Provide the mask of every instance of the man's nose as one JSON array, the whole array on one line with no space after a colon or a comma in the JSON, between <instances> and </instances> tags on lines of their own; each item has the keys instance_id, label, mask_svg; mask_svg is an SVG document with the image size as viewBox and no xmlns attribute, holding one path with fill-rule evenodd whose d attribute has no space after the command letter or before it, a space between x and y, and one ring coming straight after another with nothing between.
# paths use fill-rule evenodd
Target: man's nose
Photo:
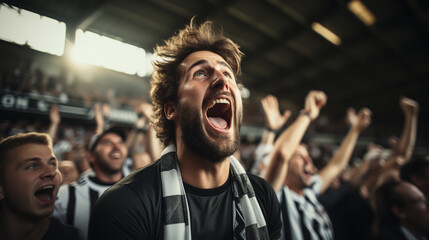
<instances>
[{"instance_id":1,"label":"man's nose","mask_svg":"<svg viewBox=\"0 0 429 240\"><path fill-rule=\"evenodd\" d=\"M54 178L58 172L57 173L57 168L49 164L45 165L43 165L43 168L41 176L42 179L49 178Z\"/></svg>"},{"instance_id":2,"label":"man's nose","mask_svg":"<svg viewBox=\"0 0 429 240\"><path fill-rule=\"evenodd\" d=\"M121 147L121 145L122 147L124 143L122 142L113 142L112 145L113 148L116 149L120 149Z\"/></svg>"},{"instance_id":3,"label":"man's nose","mask_svg":"<svg viewBox=\"0 0 429 240\"><path fill-rule=\"evenodd\" d=\"M229 91L229 86L228 79L226 79L226 77L222 72L218 70L214 70L213 78L214 78L211 85L212 88L223 90L225 91Z\"/></svg>"}]
</instances>

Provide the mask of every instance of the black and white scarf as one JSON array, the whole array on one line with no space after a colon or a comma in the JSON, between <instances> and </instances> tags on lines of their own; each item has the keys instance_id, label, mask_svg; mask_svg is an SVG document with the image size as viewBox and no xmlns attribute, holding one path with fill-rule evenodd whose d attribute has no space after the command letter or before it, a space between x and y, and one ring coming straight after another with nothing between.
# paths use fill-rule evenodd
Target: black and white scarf
<instances>
[{"instance_id":1,"label":"black and white scarf","mask_svg":"<svg viewBox=\"0 0 429 240\"><path fill-rule=\"evenodd\" d=\"M162 152L161 161L160 159L164 215L163 217L164 223L164 239L168 240L172 239L183 240L188 240L192 239L191 235L190 212L176 155L176 149L175 145L170 145ZM230 158L230 167L232 176L233 208L233 215L234 221L233 225L234 235L234 239L269 239L268 231L265 220L255 195L255 193L248 177L244 169L236 158L232 156Z\"/></svg>"}]
</instances>

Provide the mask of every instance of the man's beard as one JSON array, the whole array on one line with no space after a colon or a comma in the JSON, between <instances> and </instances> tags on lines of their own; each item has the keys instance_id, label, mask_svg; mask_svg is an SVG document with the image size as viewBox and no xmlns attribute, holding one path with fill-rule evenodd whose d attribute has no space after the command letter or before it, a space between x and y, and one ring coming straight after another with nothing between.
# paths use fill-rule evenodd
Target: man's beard
<instances>
[{"instance_id":1,"label":"man's beard","mask_svg":"<svg viewBox=\"0 0 429 240\"><path fill-rule=\"evenodd\" d=\"M103 157L101 156L96 156L98 159L98 166L104 173L111 174L116 174L121 172L122 171L122 167L118 168L115 168L109 165L110 164L106 161L101 159Z\"/></svg>"},{"instance_id":2,"label":"man's beard","mask_svg":"<svg viewBox=\"0 0 429 240\"><path fill-rule=\"evenodd\" d=\"M199 155L209 160L214 163L220 162L227 157L232 155L239 148L240 144L240 140L239 131L241 123L241 117L239 117L233 122L238 122L235 131L233 140L229 140L228 136L223 136L218 139L224 142L211 142L209 138L204 134L203 127L203 122L199 117L199 112L188 108L179 104L178 109L180 116L179 120L181 125L182 135L182 139L189 148L194 152ZM227 144L223 141L228 141Z\"/></svg>"}]
</instances>

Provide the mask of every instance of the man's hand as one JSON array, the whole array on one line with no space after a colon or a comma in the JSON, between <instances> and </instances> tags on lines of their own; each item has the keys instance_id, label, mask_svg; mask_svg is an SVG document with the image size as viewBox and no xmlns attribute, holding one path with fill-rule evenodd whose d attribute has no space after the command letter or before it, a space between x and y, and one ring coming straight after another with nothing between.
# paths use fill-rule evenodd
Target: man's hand
<instances>
[{"instance_id":1,"label":"man's hand","mask_svg":"<svg viewBox=\"0 0 429 240\"><path fill-rule=\"evenodd\" d=\"M351 107L347 109L346 120L347 125L352 126L353 126L357 123L358 119L358 117L355 109Z\"/></svg>"},{"instance_id":2,"label":"man's hand","mask_svg":"<svg viewBox=\"0 0 429 240\"><path fill-rule=\"evenodd\" d=\"M415 114L417 113L419 108L419 104L415 101L411 99L404 96L401 96L400 101L400 106L404 114Z\"/></svg>"},{"instance_id":3,"label":"man's hand","mask_svg":"<svg viewBox=\"0 0 429 240\"><path fill-rule=\"evenodd\" d=\"M327 101L327 97L325 93L321 91L317 91L313 90L308 93L308 94L305 100L305 111L310 114L311 120L312 120L316 119L319 115L321 108L326 105Z\"/></svg>"},{"instance_id":4,"label":"man's hand","mask_svg":"<svg viewBox=\"0 0 429 240\"><path fill-rule=\"evenodd\" d=\"M94 106L94 115L97 127L98 126L103 126L104 122L103 116L101 112L100 111L100 105L99 103L95 103Z\"/></svg>"},{"instance_id":5,"label":"man's hand","mask_svg":"<svg viewBox=\"0 0 429 240\"><path fill-rule=\"evenodd\" d=\"M153 111L153 107L151 104L147 103L142 103L136 108L136 112L139 117L136 123L136 127L138 128L142 128L147 125L146 124L150 123L150 121L152 117Z\"/></svg>"},{"instance_id":6,"label":"man's hand","mask_svg":"<svg viewBox=\"0 0 429 240\"><path fill-rule=\"evenodd\" d=\"M358 112L356 124L352 125L352 127L356 128L360 132L367 128L370 124L371 122L371 118L372 112L367 108L363 108Z\"/></svg>"},{"instance_id":7,"label":"man's hand","mask_svg":"<svg viewBox=\"0 0 429 240\"><path fill-rule=\"evenodd\" d=\"M281 112L280 114L278 101L276 97L272 95L267 95L266 97L261 100L261 103L264 111L266 124L266 127L275 131L279 130L287 121L289 118L291 114L291 110L286 110L282 115Z\"/></svg>"},{"instance_id":8,"label":"man's hand","mask_svg":"<svg viewBox=\"0 0 429 240\"><path fill-rule=\"evenodd\" d=\"M149 121L152 117L153 112L153 108L152 104L148 103L141 103L139 107L140 113L142 113Z\"/></svg>"},{"instance_id":9,"label":"man's hand","mask_svg":"<svg viewBox=\"0 0 429 240\"><path fill-rule=\"evenodd\" d=\"M96 128L95 133L97 134L101 134L103 131L106 124L108 124L108 119L110 112L110 107L108 104L104 104L104 102L100 108L100 103L95 103L94 108L94 112L96 124Z\"/></svg>"},{"instance_id":10,"label":"man's hand","mask_svg":"<svg viewBox=\"0 0 429 240\"><path fill-rule=\"evenodd\" d=\"M61 118L59 113L58 106L56 103L52 103L50 110L50 118L51 124L53 124L58 125L60 122Z\"/></svg>"}]
</instances>

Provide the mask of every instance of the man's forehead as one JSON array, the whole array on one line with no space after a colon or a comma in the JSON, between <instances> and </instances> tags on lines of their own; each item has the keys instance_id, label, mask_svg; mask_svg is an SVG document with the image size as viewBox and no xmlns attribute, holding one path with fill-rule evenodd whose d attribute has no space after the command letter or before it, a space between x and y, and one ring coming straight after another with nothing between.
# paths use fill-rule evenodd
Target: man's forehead
<instances>
[{"instance_id":1,"label":"man's forehead","mask_svg":"<svg viewBox=\"0 0 429 240\"><path fill-rule=\"evenodd\" d=\"M12 162L18 164L29 159L43 157L47 154L51 156L53 156L53 152L51 148L48 146L43 144L33 143L28 143L11 149L7 154L7 158L11 159L10 160L9 163Z\"/></svg>"},{"instance_id":2,"label":"man's forehead","mask_svg":"<svg viewBox=\"0 0 429 240\"><path fill-rule=\"evenodd\" d=\"M24 154L30 152L44 152L53 150L48 146L48 145L36 143L26 143L19 146L13 147L15 148L10 149L9 153L12 152L15 154L19 153L23 153ZM22 149L24 149L27 151L22 151Z\"/></svg>"},{"instance_id":3,"label":"man's forehead","mask_svg":"<svg viewBox=\"0 0 429 240\"><path fill-rule=\"evenodd\" d=\"M180 65L182 69L187 69L197 62L202 61L200 60L205 60L209 62L214 62L218 64L226 65L229 69L230 68L229 64L219 55L213 52L209 51L197 51L190 54L184 59Z\"/></svg>"},{"instance_id":4,"label":"man's forehead","mask_svg":"<svg viewBox=\"0 0 429 240\"><path fill-rule=\"evenodd\" d=\"M423 195L418 188L414 186L414 185L407 182L402 182L401 185L398 186L397 190L402 197L406 199L412 199L420 196Z\"/></svg>"},{"instance_id":5,"label":"man's forehead","mask_svg":"<svg viewBox=\"0 0 429 240\"><path fill-rule=\"evenodd\" d=\"M112 132L107 132L109 133L105 133L100 139L100 141L114 139L121 139L122 141L122 137L120 136L116 133Z\"/></svg>"}]
</instances>

